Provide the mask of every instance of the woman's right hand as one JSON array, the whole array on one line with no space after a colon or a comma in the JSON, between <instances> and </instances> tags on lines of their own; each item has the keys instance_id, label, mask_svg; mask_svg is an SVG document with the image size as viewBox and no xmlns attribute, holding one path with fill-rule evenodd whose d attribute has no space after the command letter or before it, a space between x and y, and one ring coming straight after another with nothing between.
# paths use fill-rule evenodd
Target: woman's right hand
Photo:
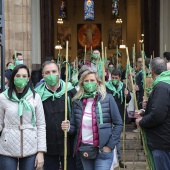
<instances>
[{"instance_id":1,"label":"woman's right hand","mask_svg":"<svg viewBox=\"0 0 170 170\"><path fill-rule=\"evenodd\" d=\"M61 127L64 132L65 130L68 131L70 127L70 123L69 120L65 120L67 121L62 121Z\"/></svg>"}]
</instances>

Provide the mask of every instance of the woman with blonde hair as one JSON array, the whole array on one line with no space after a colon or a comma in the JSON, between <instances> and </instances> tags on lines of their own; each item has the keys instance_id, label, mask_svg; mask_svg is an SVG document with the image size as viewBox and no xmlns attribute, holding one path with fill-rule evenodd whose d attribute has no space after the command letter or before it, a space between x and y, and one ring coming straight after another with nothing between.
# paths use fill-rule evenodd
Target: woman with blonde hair
<instances>
[{"instance_id":1,"label":"woman with blonde hair","mask_svg":"<svg viewBox=\"0 0 170 170\"><path fill-rule=\"evenodd\" d=\"M74 152L76 155L79 151L84 170L110 170L113 158L113 150L119 139L122 129L122 121L116 104L112 95L106 93L106 89L98 75L95 71L90 68L83 72L79 81L79 85L80 89L79 90L73 99L72 110L72 117L70 121L63 121L61 126L63 130L68 130L68 133L72 134L76 134L74 146Z\"/></svg>"}]
</instances>

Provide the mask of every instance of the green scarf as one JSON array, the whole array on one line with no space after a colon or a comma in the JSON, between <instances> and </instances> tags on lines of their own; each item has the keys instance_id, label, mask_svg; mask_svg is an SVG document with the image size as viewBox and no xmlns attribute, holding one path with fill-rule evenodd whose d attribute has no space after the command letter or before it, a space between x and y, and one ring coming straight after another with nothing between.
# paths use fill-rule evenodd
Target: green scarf
<instances>
[{"instance_id":1,"label":"green scarf","mask_svg":"<svg viewBox=\"0 0 170 170\"><path fill-rule=\"evenodd\" d=\"M36 124L35 110L34 108L26 99L31 93L32 95L32 92L29 88L26 94L20 99L18 99L15 92L12 93L12 97L13 98L9 99L8 93L8 89L4 91L3 94L4 94L6 98L14 102L18 102L19 103L18 110L18 115L20 118L23 114L23 106L27 112L32 112L32 123L34 127Z\"/></svg>"},{"instance_id":2,"label":"green scarf","mask_svg":"<svg viewBox=\"0 0 170 170\"><path fill-rule=\"evenodd\" d=\"M97 93L97 91L93 91L95 92L87 93L85 91L82 97L83 98L95 98L95 97Z\"/></svg>"},{"instance_id":3,"label":"green scarf","mask_svg":"<svg viewBox=\"0 0 170 170\"><path fill-rule=\"evenodd\" d=\"M92 63L95 65L97 65L97 61L95 60L91 60L91 64Z\"/></svg>"},{"instance_id":4,"label":"green scarf","mask_svg":"<svg viewBox=\"0 0 170 170\"><path fill-rule=\"evenodd\" d=\"M58 81L60 82L61 90L60 92L55 92L53 93L49 91L46 87L46 83L44 83L37 87L35 90L40 96L42 101L44 101L50 97L53 97L53 102L55 99L56 98L61 98L61 97L65 92L65 87L66 85L64 81L62 80ZM73 89L74 87L70 84L72 83L68 82L68 90L66 91L69 91Z\"/></svg>"},{"instance_id":5,"label":"green scarf","mask_svg":"<svg viewBox=\"0 0 170 170\"><path fill-rule=\"evenodd\" d=\"M106 83L106 87L113 92L113 96L116 96L117 93L119 99L120 97L121 99L121 105L123 102L123 92L122 94L123 83L120 81L119 80L118 88L116 89L111 80L107 82Z\"/></svg>"},{"instance_id":6,"label":"green scarf","mask_svg":"<svg viewBox=\"0 0 170 170\"><path fill-rule=\"evenodd\" d=\"M157 78L153 81L152 85L152 89L153 88L160 82L164 82L168 84L170 84L170 71L169 70L167 71L162 72L159 76L158 74Z\"/></svg>"}]
</instances>

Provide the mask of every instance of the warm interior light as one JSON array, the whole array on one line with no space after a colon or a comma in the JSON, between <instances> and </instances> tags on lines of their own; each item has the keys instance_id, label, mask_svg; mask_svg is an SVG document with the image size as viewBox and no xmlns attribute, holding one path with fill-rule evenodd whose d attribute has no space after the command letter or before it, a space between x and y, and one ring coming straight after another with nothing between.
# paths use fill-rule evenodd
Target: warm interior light
<instances>
[{"instance_id":1,"label":"warm interior light","mask_svg":"<svg viewBox=\"0 0 170 170\"><path fill-rule=\"evenodd\" d=\"M57 45L56 44L55 49L62 49L62 46L61 45Z\"/></svg>"},{"instance_id":2,"label":"warm interior light","mask_svg":"<svg viewBox=\"0 0 170 170\"><path fill-rule=\"evenodd\" d=\"M121 24L123 22L121 18L117 18L116 23Z\"/></svg>"},{"instance_id":3,"label":"warm interior light","mask_svg":"<svg viewBox=\"0 0 170 170\"><path fill-rule=\"evenodd\" d=\"M123 45L123 44L118 47L122 49L127 47L125 46L127 45Z\"/></svg>"},{"instance_id":4,"label":"warm interior light","mask_svg":"<svg viewBox=\"0 0 170 170\"><path fill-rule=\"evenodd\" d=\"M63 24L63 21L61 17L59 19L58 17L57 23L59 24Z\"/></svg>"},{"instance_id":5,"label":"warm interior light","mask_svg":"<svg viewBox=\"0 0 170 170\"><path fill-rule=\"evenodd\" d=\"M122 42L121 45L118 47L122 49L127 47L126 46L126 45L123 44L123 40L120 41Z\"/></svg>"}]
</instances>

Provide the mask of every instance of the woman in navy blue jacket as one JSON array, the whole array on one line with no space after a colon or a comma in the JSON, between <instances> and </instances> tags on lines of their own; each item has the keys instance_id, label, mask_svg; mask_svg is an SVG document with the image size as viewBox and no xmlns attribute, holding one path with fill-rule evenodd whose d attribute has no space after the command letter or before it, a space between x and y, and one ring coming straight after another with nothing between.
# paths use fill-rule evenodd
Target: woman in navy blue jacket
<instances>
[{"instance_id":1,"label":"woman in navy blue jacket","mask_svg":"<svg viewBox=\"0 0 170 170\"><path fill-rule=\"evenodd\" d=\"M74 97L73 99L72 112L72 116L71 121L63 121L61 126L63 130L68 130L68 133L76 134L74 146L74 152L76 155L78 151L79 152L83 164L84 170L110 170L111 165L113 160L113 150L119 139L123 127L121 117L115 101L112 95L106 94L106 90L101 80L96 72L91 69L87 69L81 76L79 81L79 85L80 89Z\"/></svg>"}]
</instances>

